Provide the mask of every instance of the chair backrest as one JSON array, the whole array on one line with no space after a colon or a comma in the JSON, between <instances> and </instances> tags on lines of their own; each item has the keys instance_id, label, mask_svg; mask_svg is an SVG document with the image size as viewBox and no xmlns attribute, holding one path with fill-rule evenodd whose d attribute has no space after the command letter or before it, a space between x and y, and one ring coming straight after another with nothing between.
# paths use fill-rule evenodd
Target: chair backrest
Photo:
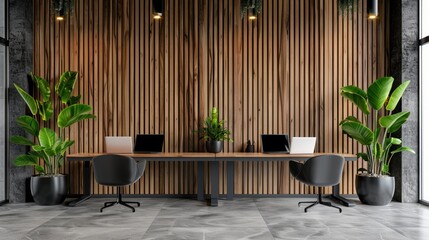
<instances>
[{"instance_id":1,"label":"chair backrest","mask_svg":"<svg viewBox=\"0 0 429 240\"><path fill-rule=\"evenodd\" d=\"M323 155L314 157L306 161L297 179L309 185L322 186L332 186L338 184L340 182L344 164L344 157L337 155Z\"/></svg>"},{"instance_id":2,"label":"chair backrest","mask_svg":"<svg viewBox=\"0 0 429 240\"><path fill-rule=\"evenodd\" d=\"M139 172L143 173L144 169L143 165L143 170L139 169L139 168L136 162L133 158L127 156L115 155L110 154L108 155L102 155L94 158L93 163L95 179L99 184L111 186L123 186L128 185L136 181L136 180L142 175L138 176Z\"/></svg>"}]
</instances>

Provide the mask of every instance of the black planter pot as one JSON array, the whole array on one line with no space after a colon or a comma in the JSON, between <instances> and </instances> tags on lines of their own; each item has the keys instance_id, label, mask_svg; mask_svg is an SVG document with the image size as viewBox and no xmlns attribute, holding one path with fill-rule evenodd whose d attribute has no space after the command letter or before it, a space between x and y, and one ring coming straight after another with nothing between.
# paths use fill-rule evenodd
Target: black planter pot
<instances>
[{"instance_id":1,"label":"black planter pot","mask_svg":"<svg viewBox=\"0 0 429 240\"><path fill-rule=\"evenodd\" d=\"M356 175L356 188L358 196L361 202L365 204L381 206L389 204L392 200L395 188L395 181L394 177L388 176L375 177L359 175Z\"/></svg>"},{"instance_id":2,"label":"black planter pot","mask_svg":"<svg viewBox=\"0 0 429 240\"><path fill-rule=\"evenodd\" d=\"M67 195L68 189L68 180L66 175L42 176L37 175L31 177L30 184L31 193L33 197L35 202L40 205L55 205L63 203Z\"/></svg>"},{"instance_id":3,"label":"black planter pot","mask_svg":"<svg viewBox=\"0 0 429 240\"><path fill-rule=\"evenodd\" d=\"M223 141L207 141L206 144L206 148L207 152L216 153L218 153L222 151L223 149Z\"/></svg>"}]
</instances>

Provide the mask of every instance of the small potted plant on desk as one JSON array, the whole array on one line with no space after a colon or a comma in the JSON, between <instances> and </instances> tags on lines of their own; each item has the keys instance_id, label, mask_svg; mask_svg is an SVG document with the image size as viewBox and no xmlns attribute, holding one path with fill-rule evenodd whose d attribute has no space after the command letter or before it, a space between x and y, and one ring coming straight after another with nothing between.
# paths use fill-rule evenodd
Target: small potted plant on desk
<instances>
[{"instance_id":1,"label":"small potted plant on desk","mask_svg":"<svg viewBox=\"0 0 429 240\"><path fill-rule=\"evenodd\" d=\"M54 116L54 111L51 96L51 90L48 82L44 79L33 74L30 75L36 86L39 92L39 99L36 99L16 84L14 85L20 95L30 109L31 115L24 115L17 118L16 122L25 132L33 136L36 141L34 142L23 136L11 136L11 142L16 144L29 146L31 150L25 154L19 155L14 161L15 166L34 166L36 171L40 174L31 177L30 184L31 192L35 202L40 205L54 205L62 203L65 199L68 191L67 176L59 173L59 171L64 162L66 152L69 147L73 145L75 141L71 140L65 138L65 129L75 123L85 119L96 118L91 112L92 108L88 105L78 103L82 96L71 96L73 91L77 76L77 72L66 72L61 75L59 82L55 85L55 92L59 98L61 111L56 117L56 123L59 130L59 136L55 131L56 127L49 124L50 119ZM38 160L42 159L42 165Z\"/></svg>"},{"instance_id":2,"label":"small potted plant on desk","mask_svg":"<svg viewBox=\"0 0 429 240\"><path fill-rule=\"evenodd\" d=\"M218 116L218 111L214 106L211 111L211 116L205 119L202 127L198 131L201 135L200 139L206 139L206 149L208 152L215 153L221 152L223 149L223 141L233 142L233 139L229 137L230 133L228 129L224 127L224 121L219 121Z\"/></svg>"},{"instance_id":3,"label":"small potted plant on desk","mask_svg":"<svg viewBox=\"0 0 429 240\"><path fill-rule=\"evenodd\" d=\"M367 169L361 168L357 170L362 173L356 175L356 188L359 199L363 203L373 205L386 205L392 200L395 187L394 177L389 175L389 169L390 163L394 154L405 151L415 153L411 148L404 146L400 146L402 142L400 138L396 138L392 134L398 131L407 120L411 112L402 112L392 113L395 109L410 81L406 81L400 85L390 94L394 80L392 77L382 77L369 86L367 92L353 85L348 86L341 88L341 95L351 101L364 113L364 118L362 122L353 116L349 116L340 123L342 130L350 137L356 140L366 147L366 153L358 153L357 156L367 162Z\"/></svg>"}]
</instances>

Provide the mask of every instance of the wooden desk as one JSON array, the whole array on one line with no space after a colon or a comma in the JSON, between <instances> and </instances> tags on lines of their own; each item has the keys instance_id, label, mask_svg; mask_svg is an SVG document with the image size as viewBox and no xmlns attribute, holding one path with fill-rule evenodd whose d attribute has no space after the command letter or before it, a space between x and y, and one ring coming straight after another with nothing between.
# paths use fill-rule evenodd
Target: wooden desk
<instances>
[{"instance_id":1,"label":"wooden desk","mask_svg":"<svg viewBox=\"0 0 429 240\"><path fill-rule=\"evenodd\" d=\"M197 199L201 201L204 200L204 188L203 163L207 161L211 161L211 164L216 161L215 154L213 153L181 152L179 153L168 153L146 154L119 154L122 155L129 156L133 158L137 161L145 160L152 161L198 161L197 187ZM75 206L91 198L90 185L91 187L91 172L90 163L94 157L102 155L107 153L79 153L77 154L71 154L67 156L67 160L72 161L84 161L83 176L83 182L84 194L77 199L68 203L68 206ZM216 200L209 204L217 206L217 198Z\"/></svg>"},{"instance_id":2,"label":"wooden desk","mask_svg":"<svg viewBox=\"0 0 429 240\"><path fill-rule=\"evenodd\" d=\"M232 153L220 153L216 154L216 159L219 161L227 161L227 199L232 199L234 192L234 161L292 161L290 160L299 161L305 161L315 156L336 154L336 153L325 153L303 154L275 154L259 153L234 152ZM354 206L355 204L340 196L340 190L339 184L332 187L333 193L328 197L339 202L343 205L349 207ZM343 156L345 159L345 161L353 161L357 160L356 155L350 154L337 154ZM218 191L219 187L212 184L212 195L218 192L213 193L213 189Z\"/></svg>"},{"instance_id":3,"label":"wooden desk","mask_svg":"<svg viewBox=\"0 0 429 240\"><path fill-rule=\"evenodd\" d=\"M234 161L288 161L293 160L300 161L304 161L314 156L330 154L332 153L298 154L279 154L249 153L240 152L232 153L220 153L216 154L212 153L183 152L179 153L140 154L122 154L131 157L138 161L144 160L151 161L198 161L197 190L197 200L204 200L204 189L203 162L210 162L211 189L210 202L210 206L217 206L219 197L219 161L227 161L227 199L233 199L234 191ZM83 177L84 195L68 204L70 206L75 206L91 197L90 189L91 181L90 177L91 175L90 162L95 157L105 153L81 153L79 154L72 154L67 156L68 161L84 161ZM352 206L352 204L345 199L340 197L339 192L339 185L333 187L333 193L331 197L339 201L346 206ZM357 156L349 154L340 154L348 161L355 161Z\"/></svg>"}]
</instances>

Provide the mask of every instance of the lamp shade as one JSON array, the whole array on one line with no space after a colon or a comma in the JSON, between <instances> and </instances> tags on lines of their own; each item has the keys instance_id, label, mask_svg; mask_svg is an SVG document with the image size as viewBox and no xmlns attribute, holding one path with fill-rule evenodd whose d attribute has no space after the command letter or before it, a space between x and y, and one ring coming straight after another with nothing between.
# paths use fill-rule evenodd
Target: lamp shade
<instances>
[{"instance_id":1,"label":"lamp shade","mask_svg":"<svg viewBox=\"0 0 429 240\"><path fill-rule=\"evenodd\" d=\"M67 15L71 15L72 12L74 7L74 1L72 0L53 0L52 3L52 9L55 15L56 20L64 20Z\"/></svg>"},{"instance_id":2,"label":"lamp shade","mask_svg":"<svg viewBox=\"0 0 429 240\"><path fill-rule=\"evenodd\" d=\"M251 8L250 8L248 12L248 16L249 20L256 20L257 18L257 12L255 7Z\"/></svg>"},{"instance_id":3,"label":"lamp shade","mask_svg":"<svg viewBox=\"0 0 429 240\"><path fill-rule=\"evenodd\" d=\"M163 14L164 2L163 0L153 0L152 4L153 8L152 10L153 18L156 19L161 19Z\"/></svg>"},{"instance_id":4,"label":"lamp shade","mask_svg":"<svg viewBox=\"0 0 429 240\"><path fill-rule=\"evenodd\" d=\"M371 19L376 19L378 15L378 0L368 0L367 3L367 10L368 18Z\"/></svg>"}]
</instances>

